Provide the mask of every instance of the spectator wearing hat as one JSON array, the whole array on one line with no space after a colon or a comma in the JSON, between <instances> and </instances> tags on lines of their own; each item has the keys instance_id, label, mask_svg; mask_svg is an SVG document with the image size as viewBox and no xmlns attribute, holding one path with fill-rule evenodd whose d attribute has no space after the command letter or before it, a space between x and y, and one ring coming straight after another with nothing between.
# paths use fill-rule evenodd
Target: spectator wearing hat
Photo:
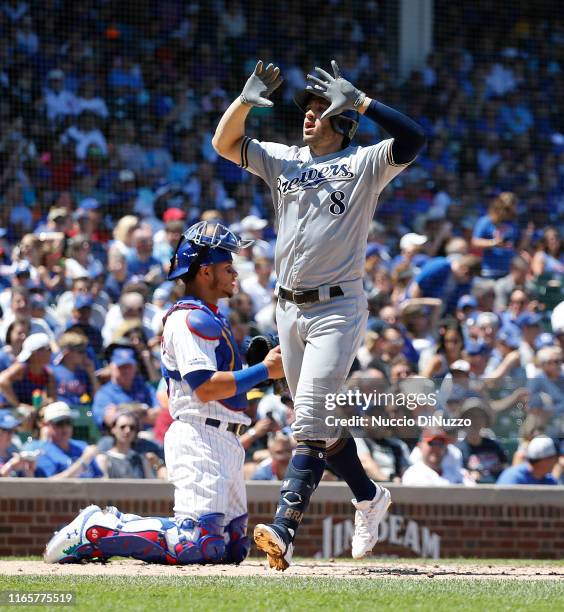
<instances>
[{"instance_id":1,"label":"spectator wearing hat","mask_svg":"<svg viewBox=\"0 0 564 612\"><path fill-rule=\"evenodd\" d=\"M528 376L533 376L535 371L534 367L535 349L536 340L542 330L541 324L543 316L535 312L525 311L517 318L516 323L521 332L521 341L519 349L521 356L522 363L527 370Z\"/></svg>"},{"instance_id":2,"label":"spectator wearing hat","mask_svg":"<svg viewBox=\"0 0 564 612\"><path fill-rule=\"evenodd\" d=\"M57 336L60 330L60 325L48 304L46 297L40 293L36 292L30 293L30 309L32 318L45 321L53 335Z\"/></svg>"},{"instance_id":3,"label":"spectator wearing hat","mask_svg":"<svg viewBox=\"0 0 564 612\"><path fill-rule=\"evenodd\" d=\"M435 257L426 262L419 273L408 288L408 297L416 298L423 297L432 297L441 299L444 304L444 312L453 313L459 298L463 295L468 293L472 279L479 271L480 259L473 255L467 255L451 261L443 257Z\"/></svg>"},{"instance_id":4,"label":"spectator wearing hat","mask_svg":"<svg viewBox=\"0 0 564 612\"><path fill-rule=\"evenodd\" d=\"M133 348L135 352L139 369L139 373L145 381L152 383L158 383L162 377L160 369L160 364L151 351L151 349L161 344L159 338L153 338L149 341L145 332L145 328L141 319L125 319L117 329L112 339L112 343L108 349L114 344Z\"/></svg>"},{"instance_id":5,"label":"spectator wearing hat","mask_svg":"<svg viewBox=\"0 0 564 612\"><path fill-rule=\"evenodd\" d=\"M408 338L418 355L418 360L424 351L432 351L436 345L436 338L433 332L437 329L438 324L443 304L438 298L417 298L403 301L399 306L399 319L405 335Z\"/></svg>"},{"instance_id":6,"label":"spectator wearing hat","mask_svg":"<svg viewBox=\"0 0 564 612\"><path fill-rule=\"evenodd\" d=\"M458 463L461 454L454 446L452 450L457 452L456 459L449 461L446 470L444 464L450 444L450 439L444 430L437 428L429 428L422 431L416 453L412 453L411 459L412 465L406 469L402 477L402 483L411 486L442 486L452 484L468 484L465 480L461 467Z\"/></svg>"},{"instance_id":7,"label":"spectator wearing hat","mask_svg":"<svg viewBox=\"0 0 564 612\"><path fill-rule=\"evenodd\" d=\"M425 263L429 260L429 256L425 251L425 246L428 242L427 236L411 232L404 235L400 240L399 246L400 250L400 254L393 258L390 264L390 269L393 270L401 266L413 268L415 272L419 272Z\"/></svg>"},{"instance_id":8,"label":"spectator wearing hat","mask_svg":"<svg viewBox=\"0 0 564 612\"><path fill-rule=\"evenodd\" d=\"M81 292L76 294L72 311L72 318L65 331L78 331L87 337L89 344L97 358L101 355L103 348L103 342L101 330L91 323L92 312L94 304L94 300L91 294Z\"/></svg>"},{"instance_id":9,"label":"spectator wearing hat","mask_svg":"<svg viewBox=\"0 0 564 612\"><path fill-rule=\"evenodd\" d=\"M541 373L537 376L529 380L529 389L532 394L545 393L551 398L553 405L553 411L557 414L564 414L564 375L562 367L563 361L563 353L561 347L546 347L539 350L536 356L537 361L541 369Z\"/></svg>"},{"instance_id":10,"label":"spectator wearing hat","mask_svg":"<svg viewBox=\"0 0 564 612\"><path fill-rule=\"evenodd\" d=\"M519 330L515 325L507 324L500 328L497 333L495 346L489 358L485 372L485 376L492 381L497 381L495 386L507 389L517 386L524 386L527 382L527 375L525 369L521 363L521 355L518 349L521 341Z\"/></svg>"},{"instance_id":11,"label":"spectator wearing hat","mask_svg":"<svg viewBox=\"0 0 564 612\"><path fill-rule=\"evenodd\" d=\"M70 290L65 292L59 298L55 310L55 315L62 326L67 327L70 319L72 319L76 301L79 295L90 295L92 299L91 313L89 322L100 329L104 324L106 312L105 301L101 296L97 295L95 298L92 292L94 283L88 276L79 277L72 279Z\"/></svg>"},{"instance_id":12,"label":"spectator wearing hat","mask_svg":"<svg viewBox=\"0 0 564 612\"><path fill-rule=\"evenodd\" d=\"M472 295L467 294L460 297L457 303L456 309L455 316L457 320L461 325L465 323L468 318L477 311L478 307L478 302L476 298Z\"/></svg>"},{"instance_id":13,"label":"spectator wearing hat","mask_svg":"<svg viewBox=\"0 0 564 612\"><path fill-rule=\"evenodd\" d=\"M482 398L470 397L465 400L460 411L460 418L470 420L470 424L465 430L465 437L457 443L457 447L462 451L463 465L467 472L468 477L478 483L494 483L502 471L507 465L507 455L499 443L494 439L486 434L485 430L493 425L494 419L489 408Z\"/></svg>"},{"instance_id":14,"label":"spectator wearing hat","mask_svg":"<svg viewBox=\"0 0 564 612\"><path fill-rule=\"evenodd\" d=\"M114 443L108 450L97 455L96 460L102 472L104 478L115 479L131 478L136 479L155 478L156 474L147 456L133 449L140 427L139 419L135 413L127 410L120 409L116 412L113 425L109 430ZM166 470L160 467L161 476L166 478ZM156 460L160 463L159 459L155 456ZM148 453L151 457L154 453Z\"/></svg>"},{"instance_id":15,"label":"spectator wearing hat","mask_svg":"<svg viewBox=\"0 0 564 612\"><path fill-rule=\"evenodd\" d=\"M116 348L112 354L110 364L110 381L100 387L94 398L93 409L93 415L97 425L101 430L105 426L110 428L114 421L116 409L119 404L130 402L145 404L147 408L145 418L146 424L153 424L160 409L158 403L154 389L142 379L138 372L137 360L133 349L125 348Z\"/></svg>"},{"instance_id":16,"label":"spectator wearing hat","mask_svg":"<svg viewBox=\"0 0 564 612\"><path fill-rule=\"evenodd\" d=\"M0 391L9 405L14 407L24 405L31 408L33 404L32 396L34 391L39 390L43 396L43 402L53 401L56 397L56 386L54 376L48 365L51 359L51 340L45 333L34 333L26 338L18 355L15 362L0 374Z\"/></svg>"},{"instance_id":17,"label":"spectator wearing hat","mask_svg":"<svg viewBox=\"0 0 564 612\"><path fill-rule=\"evenodd\" d=\"M521 290L530 295L534 293L535 289L535 285L533 281L528 278L528 275L530 266L528 261L519 255L512 258L509 274L497 280L495 284L495 300L494 307L496 312L504 310L509 306L511 296L515 290Z\"/></svg>"},{"instance_id":18,"label":"spectator wearing hat","mask_svg":"<svg viewBox=\"0 0 564 612\"><path fill-rule=\"evenodd\" d=\"M63 71L59 69L52 69L47 76L47 86L44 97L47 117L50 122L62 124L67 118L76 114L78 110L78 104L75 95L70 91L65 88L64 83L65 75Z\"/></svg>"},{"instance_id":19,"label":"spectator wearing hat","mask_svg":"<svg viewBox=\"0 0 564 612\"><path fill-rule=\"evenodd\" d=\"M517 198L513 193L503 192L493 199L486 215L479 219L474 229L472 240L472 248L483 250L482 269L481 275L487 278L498 279L503 277L509 273L510 266L520 240L520 234L515 221L517 213Z\"/></svg>"},{"instance_id":20,"label":"spectator wearing hat","mask_svg":"<svg viewBox=\"0 0 564 612\"><path fill-rule=\"evenodd\" d=\"M28 290L33 283L31 276L32 268L30 264L27 260L22 260L11 266L4 272L7 276L2 275L10 284L4 288L0 294L0 308L5 317L11 311L11 304L12 292L14 288L22 288ZM39 252L39 242L37 248Z\"/></svg>"},{"instance_id":21,"label":"spectator wearing hat","mask_svg":"<svg viewBox=\"0 0 564 612\"><path fill-rule=\"evenodd\" d=\"M53 372L56 381L57 399L65 402L71 406L77 406L81 404L90 404L98 387L94 363L88 353L88 338L84 335L75 331L64 332L58 342L61 353L56 357Z\"/></svg>"},{"instance_id":22,"label":"spectator wearing hat","mask_svg":"<svg viewBox=\"0 0 564 612\"><path fill-rule=\"evenodd\" d=\"M524 463L505 469L499 477L496 484L501 485L554 485L558 484L551 472L556 465L560 454L556 444L550 437L540 435L534 438L529 442L526 452L526 460Z\"/></svg>"},{"instance_id":23,"label":"spectator wearing hat","mask_svg":"<svg viewBox=\"0 0 564 612\"><path fill-rule=\"evenodd\" d=\"M0 412L0 477L18 476L33 477L35 468L36 455L32 453L20 453L14 445L12 440L17 428L22 422L14 417L9 410L3 409Z\"/></svg>"},{"instance_id":24,"label":"spectator wearing hat","mask_svg":"<svg viewBox=\"0 0 564 612\"><path fill-rule=\"evenodd\" d=\"M161 265L166 274L170 267L170 261L184 229L184 221L175 219L165 222L164 231L158 233L155 237L153 251L153 256ZM159 233L160 237L158 238Z\"/></svg>"},{"instance_id":25,"label":"spectator wearing hat","mask_svg":"<svg viewBox=\"0 0 564 612\"><path fill-rule=\"evenodd\" d=\"M47 439L40 447L41 453L38 458L35 476L60 480L68 478L97 478L103 475L96 462L97 447L72 438L74 413L65 402L57 401L45 406L43 413L43 422L46 432Z\"/></svg>"}]
</instances>

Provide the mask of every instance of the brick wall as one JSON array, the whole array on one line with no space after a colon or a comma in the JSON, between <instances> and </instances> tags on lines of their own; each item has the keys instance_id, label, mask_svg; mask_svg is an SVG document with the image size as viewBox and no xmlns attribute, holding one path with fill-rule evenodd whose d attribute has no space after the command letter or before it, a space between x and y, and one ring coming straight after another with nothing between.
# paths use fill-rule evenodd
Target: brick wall
<instances>
[{"instance_id":1,"label":"brick wall","mask_svg":"<svg viewBox=\"0 0 564 612\"><path fill-rule=\"evenodd\" d=\"M564 487L483 487L468 489L462 487L418 488L391 486L393 503L382 530L383 542L379 543L375 552L382 555L415 556L514 558L564 558ZM82 481L52 482L22 479L1 479L0 484L0 556L40 554L51 533L63 524L70 522L80 509L91 503L116 505L123 511L149 516L170 516L172 512L172 488L168 483L135 481ZM329 556L350 555L349 541L354 517L348 489L340 483L323 483L317 491L300 530L296 545L296 555L313 556L320 553ZM248 486L250 527L259 522L269 522L275 509L278 487L275 483L253 483Z\"/></svg>"}]
</instances>

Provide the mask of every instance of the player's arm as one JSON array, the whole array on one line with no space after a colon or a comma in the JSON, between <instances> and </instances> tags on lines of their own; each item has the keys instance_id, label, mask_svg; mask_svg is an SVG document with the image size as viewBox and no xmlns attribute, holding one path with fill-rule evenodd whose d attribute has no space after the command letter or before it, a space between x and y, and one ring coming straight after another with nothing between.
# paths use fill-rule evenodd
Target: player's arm
<instances>
[{"instance_id":1,"label":"player's arm","mask_svg":"<svg viewBox=\"0 0 564 612\"><path fill-rule=\"evenodd\" d=\"M307 75L307 89L314 94L325 98L331 103L322 115L321 119L339 114L348 109L354 109L376 122L393 137L392 153L394 165L402 165L413 161L426 142L425 134L422 128L413 120L396 110L370 98L342 76L336 61L332 59L333 76L319 67L315 69L319 76Z\"/></svg>"},{"instance_id":2,"label":"player's arm","mask_svg":"<svg viewBox=\"0 0 564 612\"><path fill-rule=\"evenodd\" d=\"M185 317L185 327L181 325L182 315L176 317L173 325L167 324L164 332L165 344L171 340L178 367L177 375L171 372L172 377L177 376L186 381L200 401L205 402L230 398L247 391L270 378L280 378L284 376L279 348L271 350L263 361L243 370L235 371L217 371L216 351L223 331L221 325L210 315L201 309L193 309Z\"/></svg>"},{"instance_id":3,"label":"player's arm","mask_svg":"<svg viewBox=\"0 0 564 612\"><path fill-rule=\"evenodd\" d=\"M424 146L426 142L426 137L423 128L414 121L402 113L367 96L357 112L374 121L393 137L392 152L393 160L396 165L402 165L412 162Z\"/></svg>"},{"instance_id":4,"label":"player's arm","mask_svg":"<svg viewBox=\"0 0 564 612\"><path fill-rule=\"evenodd\" d=\"M245 123L248 114L253 106L262 107L270 107L274 105L268 98L281 83L280 69L271 64L264 68L263 62L259 60L253 72L247 81L240 96L231 104L222 117L217 127L211 144L219 155L241 166L241 147L244 135Z\"/></svg>"},{"instance_id":5,"label":"player's arm","mask_svg":"<svg viewBox=\"0 0 564 612\"><path fill-rule=\"evenodd\" d=\"M217 371L213 372L195 372L188 374L186 378L200 401L205 402L230 398L241 393L245 393L268 379L278 379L284 376L281 358L280 347L278 346L271 350L265 359L260 363L245 369L232 372ZM208 378L204 382L200 382L204 378Z\"/></svg>"}]
</instances>

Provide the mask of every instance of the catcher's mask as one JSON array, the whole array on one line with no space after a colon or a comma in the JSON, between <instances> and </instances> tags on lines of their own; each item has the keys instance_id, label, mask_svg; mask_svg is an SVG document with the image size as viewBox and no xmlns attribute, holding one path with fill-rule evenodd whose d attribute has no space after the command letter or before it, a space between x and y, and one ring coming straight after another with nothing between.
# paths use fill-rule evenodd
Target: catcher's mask
<instances>
[{"instance_id":1,"label":"catcher's mask","mask_svg":"<svg viewBox=\"0 0 564 612\"><path fill-rule=\"evenodd\" d=\"M253 244L253 240L244 241L222 224L214 222L201 221L190 227L182 234L171 259L168 279L173 280L187 275L189 280L194 278L200 266L232 261L232 254L239 252L241 248L247 247Z\"/></svg>"}]
</instances>

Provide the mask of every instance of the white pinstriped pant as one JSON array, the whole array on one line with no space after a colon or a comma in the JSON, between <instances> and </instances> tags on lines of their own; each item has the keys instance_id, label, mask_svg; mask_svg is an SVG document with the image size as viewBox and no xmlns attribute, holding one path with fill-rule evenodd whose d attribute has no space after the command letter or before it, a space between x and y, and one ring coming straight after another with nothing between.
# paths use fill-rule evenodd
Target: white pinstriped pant
<instances>
[{"instance_id":1,"label":"white pinstriped pant","mask_svg":"<svg viewBox=\"0 0 564 612\"><path fill-rule=\"evenodd\" d=\"M175 518L181 520L185 518L196 519L204 514L217 512L225 514L225 526L233 519L247 512L247 504L243 468L245 452L237 437L232 433L205 424L203 419L195 419L189 421L173 421L166 434L164 442L165 458L169 479L175 485L174 508Z\"/></svg>"}]
</instances>

